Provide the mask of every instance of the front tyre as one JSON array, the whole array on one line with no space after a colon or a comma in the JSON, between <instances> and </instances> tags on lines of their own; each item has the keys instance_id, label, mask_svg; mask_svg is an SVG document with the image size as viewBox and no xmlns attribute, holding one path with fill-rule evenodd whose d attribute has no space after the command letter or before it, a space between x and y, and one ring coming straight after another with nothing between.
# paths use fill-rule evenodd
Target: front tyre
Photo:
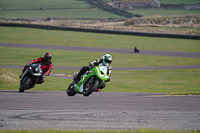
<instances>
[{"instance_id":1,"label":"front tyre","mask_svg":"<svg viewBox=\"0 0 200 133\"><path fill-rule=\"evenodd\" d=\"M94 81L90 88L84 91L83 94L84 96L88 96L93 93L96 88L98 87L99 83L99 81L98 80L94 80Z\"/></svg>"},{"instance_id":2,"label":"front tyre","mask_svg":"<svg viewBox=\"0 0 200 133\"><path fill-rule=\"evenodd\" d=\"M19 87L19 92L24 92L27 88L28 90L31 80L31 78L30 77L26 77L22 82L20 88Z\"/></svg>"},{"instance_id":3,"label":"front tyre","mask_svg":"<svg viewBox=\"0 0 200 133\"><path fill-rule=\"evenodd\" d=\"M72 96L76 95L76 93L74 89L74 83L71 83L68 88L66 92L68 96Z\"/></svg>"}]
</instances>

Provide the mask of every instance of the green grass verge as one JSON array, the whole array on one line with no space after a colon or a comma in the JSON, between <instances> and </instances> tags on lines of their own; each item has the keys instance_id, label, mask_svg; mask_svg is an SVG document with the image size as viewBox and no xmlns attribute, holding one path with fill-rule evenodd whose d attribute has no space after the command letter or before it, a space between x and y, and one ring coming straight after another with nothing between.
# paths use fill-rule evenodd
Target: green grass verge
<instances>
[{"instance_id":1,"label":"green grass verge","mask_svg":"<svg viewBox=\"0 0 200 133\"><path fill-rule=\"evenodd\" d=\"M189 93L200 92L199 85L200 87L200 75L198 74L197 76L199 69L189 69L187 70L161 70L149 71L151 70L145 71L115 71L113 72L111 81L113 81L108 84L108 87L110 88L106 89L112 92L116 91L117 92L123 92L125 89L125 92L136 92L141 93L139 92L148 93L169 93L167 94L176 93ZM121 83L116 83L119 82Z\"/></svg>"},{"instance_id":2,"label":"green grass verge","mask_svg":"<svg viewBox=\"0 0 200 133\"><path fill-rule=\"evenodd\" d=\"M200 69L186 69L184 70L156 70L152 71L148 70L144 71L112 71L111 81L107 83L107 84L106 88L101 91L104 92L120 92L141 93L165 93L172 94L176 93L185 94L193 93L195 94L199 94L200 90L199 85L200 87ZM19 79L18 77L21 73L21 69L16 69L0 68L0 72L2 76L3 72L5 75L0 77L0 81L4 81L0 83L0 89L3 90L18 90L19 86ZM41 85L36 85L34 89L30 89L32 90L43 91L66 91L67 88L72 81L72 79L69 79L59 78L48 76L50 77L46 77L46 79L45 84ZM53 70L52 73L64 73L69 75L73 75L74 70ZM4 79L11 79L5 81Z\"/></svg>"},{"instance_id":3,"label":"green grass verge","mask_svg":"<svg viewBox=\"0 0 200 133\"><path fill-rule=\"evenodd\" d=\"M92 131L88 130L60 130L52 129L50 130L1 130L0 133L200 133L200 131L173 131L171 130L167 131L152 129L139 129L132 131L119 131L103 130L93 130L95 131L91 130Z\"/></svg>"},{"instance_id":4,"label":"green grass verge","mask_svg":"<svg viewBox=\"0 0 200 133\"><path fill-rule=\"evenodd\" d=\"M200 95L200 92L195 92L193 93L171 93L171 95Z\"/></svg>"},{"instance_id":5,"label":"green grass verge","mask_svg":"<svg viewBox=\"0 0 200 133\"><path fill-rule=\"evenodd\" d=\"M199 40L183 39L158 38L154 37L144 37L138 36L120 35L106 34L92 33L81 32L65 31L54 31L38 29L24 28L2 27L0 27L0 42L20 43L37 44L61 45L75 46L96 47L123 48L132 49L136 46L140 49L152 50L175 51L196 52L200 52L200 45Z\"/></svg>"}]
</instances>

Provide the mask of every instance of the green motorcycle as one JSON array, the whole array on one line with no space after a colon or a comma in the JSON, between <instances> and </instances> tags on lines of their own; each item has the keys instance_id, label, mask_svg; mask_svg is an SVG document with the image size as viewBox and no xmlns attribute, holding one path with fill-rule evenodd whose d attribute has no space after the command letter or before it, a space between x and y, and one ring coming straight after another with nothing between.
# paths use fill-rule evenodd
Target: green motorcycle
<instances>
[{"instance_id":1,"label":"green motorcycle","mask_svg":"<svg viewBox=\"0 0 200 133\"><path fill-rule=\"evenodd\" d=\"M69 86L66 92L68 96L73 96L77 94L83 94L84 96L88 96L94 92L94 91L98 89L98 88L104 81L108 80L109 76L107 76L107 70L108 72L107 66L103 65L103 63L102 63L92 68L88 71L86 71L86 73L82 75L80 80L76 84L74 80L73 81ZM76 71L73 77L75 77L77 73Z\"/></svg>"}]
</instances>

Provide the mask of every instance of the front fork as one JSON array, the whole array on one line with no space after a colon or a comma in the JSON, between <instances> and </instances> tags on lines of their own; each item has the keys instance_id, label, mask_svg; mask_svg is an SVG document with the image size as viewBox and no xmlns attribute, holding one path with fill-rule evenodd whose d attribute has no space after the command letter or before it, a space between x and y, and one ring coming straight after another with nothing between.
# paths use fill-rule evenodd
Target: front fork
<instances>
[{"instance_id":1,"label":"front fork","mask_svg":"<svg viewBox=\"0 0 200 133\"><path fill-rule=\"evenodd\" d=\"M22 75L21 80L20 78L20 83L21 83L25 76L26 74L27 76L28 71L28 67Z\"/></svg>"},{"instance_id":2,"label":"front fork","mask_svg":"<svg viewBox=\"0 0 200 133\"><path fill-rule=\"evenodd\" d=\"M92 76L92 79L91 77L89 81L86 85L86 87L88 87L92 84L94 80L94 76Z\"/></svg>"}]
</instances>

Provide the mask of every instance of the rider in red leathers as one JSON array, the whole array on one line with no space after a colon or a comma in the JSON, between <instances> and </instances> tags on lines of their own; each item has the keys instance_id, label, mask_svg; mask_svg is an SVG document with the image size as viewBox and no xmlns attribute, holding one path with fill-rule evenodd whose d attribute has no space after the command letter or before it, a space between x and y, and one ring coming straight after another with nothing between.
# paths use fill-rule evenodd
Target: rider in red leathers
<instances>
[{"instance_id":1,"label":"rider in red leathers","mask_svg":"<svg viewBox=\"0 0 200 133\"><path fill-rule=\"evenodd\" d=\"M52 57L51 53L47 52L44 54L44 57L40 57L29 61L24 67L22 71L22 74L24 73L26 69L31 65L29 64L39 63L41 66L42 71L43 69L43 75L37 83L38 84L43 84L45 80L45 77L43 76L49 76L51 71L53 68L53 64L51 59ZM20 77L23 75L19 76L19 78L22 78Z\"/></svg>"}]
</instances>

